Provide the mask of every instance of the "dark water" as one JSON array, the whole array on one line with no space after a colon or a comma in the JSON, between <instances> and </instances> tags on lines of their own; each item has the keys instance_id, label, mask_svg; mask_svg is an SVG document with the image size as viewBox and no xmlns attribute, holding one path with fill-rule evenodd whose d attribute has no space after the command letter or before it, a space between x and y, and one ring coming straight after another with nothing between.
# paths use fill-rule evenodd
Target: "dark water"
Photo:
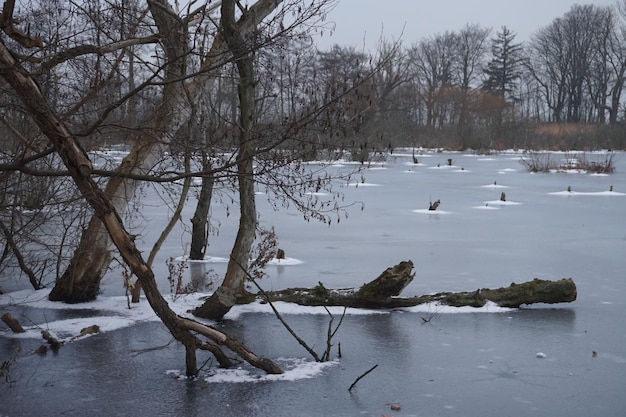
<instances>
[{"instance_id":1,"label":"dark water","mask_svg":"<svg viewBox=\"0 0 626 417\"><path fill-rule=\"evenodd\" d=\"M342 357L327 369L312 379L215 384L206 381L213 365L208 355L199 358L209 361L198 380L177 380L165 372L184 368L184 352L177 343L142 353L138 351L170 343L171 337L160 323L146 323L88 338L43 357L29 353L42 343L38 340L19 340L22 352L7 374L10 380L0 384L0 416L76 415L111 416L379 416L384 413L400 416L626 416L626 273L626 196L548 194L568 188L586 192L606 191L613 184L616 191L626 192L626 161L620 153L616 173L606 177L575 174L527 174L512 154L485 159L454 154L455 163L467 172L428 168L445 163L449 155L432 155L421 167L407 166L402 156L384 170L368 170L366 180L379 186L345 188L346 198L365 202L365 211L351 210L350 217L331 227L303 222L297 212L271 212L259 195L262 222L275 227L287 255L305 261L302 265L268 269L269 276L262 283L267 288L314 285L321 280L328 287L359 286L400 260L413 259L417 275L404 294L503 286L537 277L548 279L572 277L578 286L578 300L571 304L533 306L509 312L448 314L437 310L428 313L431 322L423 323L418 312L394 311L387 314L346 316L335 341L341 344ZM270 314L253 313L222 322L224 329L243 339L256 352L281 362L308 356ZM286 315L288 321L319 353L323 350L328 320L324 315ZM210 255L227 256L236 224L223 216L220 235L213 238ZM38 311L22 307L11 309L13 314L40 322L81 315L75 312ZM164 259L181 254L181 233L168 240L156 270L166 293ZM491 210L475 209L498 197L505 190L508 200L522 204ZM16 352L18 341L0 335L0 359L5 360ZM105 294L120 294L120 276L113 271L105 281ZM413 213L439 197L441 214ZM156 205L143 211L149 221L161 222ZM348 392L351 382L375 365L379 366ZM501 189L481 187L495 181L510 188ZM151 246L149 231L159 228L150 226L145 235L146 247ZM400 403L401 411L390 411L389 403ZM218 274L224 265L213 264Z\"/></svg>"}]
</instances>

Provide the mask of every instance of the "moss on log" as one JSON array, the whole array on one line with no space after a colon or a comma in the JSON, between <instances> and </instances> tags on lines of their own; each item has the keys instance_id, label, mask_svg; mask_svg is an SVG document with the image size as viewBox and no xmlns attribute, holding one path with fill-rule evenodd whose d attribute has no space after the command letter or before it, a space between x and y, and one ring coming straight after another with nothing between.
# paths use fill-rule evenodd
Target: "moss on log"
<instances>
[{"instance_id":1,"label":"moss on log","mask_svg":"<svg viewBox=\"0 0 626 417\"><path fill-rule=\"evenodd\" d=\"M363 285L355 294L356 298L364 300L375 299L373 300L386 299L393 296L398 296L402 291L413 279L415 275L412 271L414 266L411 260L401 262L397 265L386 269L379 277L372 281Z\"/></svg>"},{"instance_id":2,"label":"moss on log","mask_svg":"<svg viewBox=\"0 0 626 417\"><path fill-rule=\"evenodd\" d=\"M411 272L414 264L410 261L405 261L384 271L379 277L357 289L352 288L331 290L326 288L321 282L313 288L291 288L266 293L271 301L285 301L307 306L342 306L360 308L389 308L408 307L431 302L435 302L456 307L464 306L481 307L490 301L502 307L516 308L524 304L545 303L549 304L571 302L577 299L577 287L571 277L555 281L541 279L537 278L520 284L513 283L508 287L492 289L485 288L467 292L443 292L412 297L399 297L400 292L411 282L415 274Z\"/></svg>"}]
</instances>

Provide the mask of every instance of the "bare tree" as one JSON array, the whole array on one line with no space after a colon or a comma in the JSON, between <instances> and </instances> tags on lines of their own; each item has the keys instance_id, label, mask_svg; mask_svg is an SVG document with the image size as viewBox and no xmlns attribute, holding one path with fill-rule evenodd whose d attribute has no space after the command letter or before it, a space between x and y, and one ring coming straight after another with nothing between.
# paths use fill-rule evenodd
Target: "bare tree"
<instances>
[{"instance_id":1,"label":"bare tree","mask_svg":"<svg viewBox=\"0 0 626 417\"><path fill-rule=\"evenodd\" d=\"M441 128L448 119L446 98L453 84L453 70L457 37L453 33L447 32L424 40L411 49L411 59L415 68L415 78L421 84L422 98L425 108L425 126Z\"/></svg>"},{"instance_id":2,"label":"bare tree","mask_svg":"<svg viewBox=\"0 0 626 417\"><path fill-rule=\"evenodd\" d=\"M599 103L603 113L608 84L608 69L606 60L610 54L608 48L612 48L614 52L621 53L615 44L616 38L611 39L613 22L609 9L591 5L580 6L576 5L561 18L557 18L549 25L534 36L530 46L528 67L536 81L541 87L546 104L551 111L551 120L572 122L591 121L595 117L589 114L588 110L598 108ZM615 76L619 79L620 69L617 65Z\"/></svg>"},{"instance_id":3,"label":"bare tree","mask_svg":"<svg viewBox=\"0 0 626 417\"><path fill-rule=\"evenodd\" d=\"M487 42L490 30L481 28L477 25L471 25L467 24L458 34L456 61L454 71L457 85L459 89L458 112L458 120L457 129L462 150L466 148L468 138L472 136L472 126L470 118L472 99L474 95L473 93L480 84L480 79L483 74L483 68L488 47Z\"/></svg>"},{"instance_id":4,"label":"bare tree","mask_svg":"<svg viewBox=\"0 0 626 417\"><path fill-rule=\"evenodd\" d=\"M160 105L146 127L139 131L135 144L112 178L108 181L105 191L116 205L118 212L124 213L127 204L139 184L138 178L145 179L165 151L175 134L187 121L190 116L188 97L194 98L212 79L212 70L221 66L228 60L225 56L226 47L219 36L215 39L198 72L188 83L183 82L190 76L187 71L187 62L189 58L188 26L200 13L204 13L204 8L188 12L185 18L179 18L173 8L164 0L152 0L147 3L161 35L164 55L162 65L165 69ZM99 283L111 260L111 244L99 221L94 217L83 234L81 242L69 267L64 275L59 279L50 295L50 300L60 300L68 302L80 302L94 299L98 293ZM278 3L270 0L260 0L250 8L250 14L253 18L237 22L245 33L252 31L257 21L261 20L277 7ZM97 122L90 129L95 129Z\"/></svg>"},{"instance_id":5,"label":"bare tree","mask_svg":"<svg viewBox=\"0 0 626 417\"><path fill-rule=\"evenodd\" d=\"M255 83L254 60L252 54L254 47L249 43L254 37L245 38L235 19L235 0L223 0L221 8L221 28L224 39L233 55L239 75L238 89L239 105L239 116L237 125L238 135L237 168L237 177L240 209L239 226L223 283L203 305L195 310L194 314L204 317L221 318L235 304L237 296L241 296L245 291L245 281L248 262L255 235L257 222L256 205L255 201L253 157L256 152L257 145L252 134L256 119L255 112ZM254 19L244 10L241 19Z\"/></svg>"},{"instance_id":6,"label":"bare tree","mask_svg":"<svg viewBox=\"0 0 626 417\"><path fill-rule=\"evenodd\" d=\"M22 101L27 112L49 140L62 160L81 194L94 210L96 216L105 227L120 254L136 276L140 279L150 305L175 338L185 346L186 354L186 372L189 376L197 374L196 349L210 350L223 365L230 365L230 361L218 345L223 343L250 363L270 373L282 373L281 369L272 361L256 355L234 338L212 327L176 315L170 308L158 290L152 270L143 259L135 244L134 239L126 230L111 200L98 186L92 178L93 165L87 154L78 143L75 136L55 114L41 93L40 89L29 73L15 58L13 53L6 46L4 41L0 41L0 75L15 92ZM23 45L30 45L38 40L20 32L16 35L15 29L11 25L9 30L3 26L3 31ZM203 341L196 334L206 337L213 341ZM10 22L11 16L4 14L3 18Z\"/></svg>"}]
</instances>

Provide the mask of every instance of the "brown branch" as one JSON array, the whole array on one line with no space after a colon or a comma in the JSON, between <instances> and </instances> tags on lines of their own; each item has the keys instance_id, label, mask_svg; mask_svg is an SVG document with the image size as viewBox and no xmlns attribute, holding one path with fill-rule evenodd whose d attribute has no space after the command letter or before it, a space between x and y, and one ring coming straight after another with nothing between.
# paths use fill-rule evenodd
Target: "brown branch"
<instances>
[{"instance_id":1,"label":"brown branch","mask_svg":"<svg viewBox=\"0 0 626 417\"><path fill-rule=\"evenodd\" d=\"M278 366L268 359L263 357L258 356L252 352L242 343L230 335L226 334L211 326L205 325L196 321L178 316L178 321L181 326L189 330L192 330L207 337L216 342L224 345L236 353L253 366L260 368L271 374L280 374L284 372Z\"/></svg>"},{"instance_id":2,"label":"brown branch","mask_svg":"<svg viewBox=\"0 0 626 417\"><path fill-rule=\"evenodd\" d=\"M34 271L28 266L21 252L13 238L13 233L4 223L0 218L0 228L6 240L6 244L10 248L17 260L20 268L28 277L29 281L34 289L37 290L42 289L43 287L40 282L35 275Z\"/></svg>"},{"instance_id":3,"label":"brown branch","mask_svg":"<svg viewBox=\"0 0 626 417\"><path fill-rule=\"evenodd\" d=\"M303 347L312 355L316 362L322 362L322 359L318 355L304 340L300 338L297 334L288 324L282 317L272 302L270 297L267 294L262 288L243 266L238 262L232 258L231 258L243 271L247 276L250 281L254 284L270 306L278 320L279 320L287 330L296 340L299 344Z\"/></svg>"},{"instance_id":4,"label":"brown branch","mask_svg":"<svg viewBox=\"0 0 626 417\"><path fill-rule=\"evenodd\" d=\"M353 382L349 388L349 391L351 391L356 385L359 381L375 369L377 368L378 364L375 365L364 373L357 377L355 381Z\"/></svg>"},{"instance_id":5,"label":"brown branch","mask_svg":"<svg viewBox=\"0 0 626 417\"><path fill-rule=\"evenodd\" d=\"M6 0L3 6L3 10L0 16L0 28L11 38L26 48L43 47L43 42L41 38L32 36L17 29L13 26L15 20L13 16L15 1L13 0Z\"/></svg>"},{"instance_id":6,"label":"brown branch","mask_svg":"<svg viewBox=\"0 0 626 417\"><path fill-rule=\"evenodd\" d=\"M122 50L130 46L159 43L159 35L152 35L140 38L127 39L111 43L103 46L93 45L81 45L67 49L53 56L48 57L44 57L42 62L37 72L42 73L49 71L52 68L62 63L80 56L90 54L97 55L101 55Z\"/></svg>"}]
</instances>

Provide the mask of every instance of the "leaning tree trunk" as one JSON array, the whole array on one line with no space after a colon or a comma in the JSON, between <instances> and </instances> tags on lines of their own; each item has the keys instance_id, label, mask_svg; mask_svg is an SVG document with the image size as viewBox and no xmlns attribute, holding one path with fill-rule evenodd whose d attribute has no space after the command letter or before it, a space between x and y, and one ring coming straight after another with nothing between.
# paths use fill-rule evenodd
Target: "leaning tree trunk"
<instances>
[{"instance_id":1,"label":"leaning tree trunk","mask_svg":"<svg viewBox=\"0 0 626 417\"><path fill-rule=\"evenodd\" d=\"M226 63L225 55L228 49L219 35L215 40L200 70L186 86L186 92L182 87L182 82L165 82L162 102L148 130L142 133L129 154L123 161L117 171L118 175L111 178L106 186L105 191L120 214L124 213L129 200L134 194L140 183L128 175L148 173L164 153L173 136L189 119L187 96L196 101L214 78L213 69ZM85 231L66 271L57 281L50 295L50 300L74 303L89 301L95 299L100 289L100 282L112 260L113 245L106 231L94 215ZM166 0L150 0L148 5L163 38L167 57L170 64L166 66L170 80L184 80L186 75L175 63L181 61L181 57L188 48L185 23L176 16L175 12ZM242 33L249 34L256 27L256 23L263 20L278 7L282 0L259 0L249 8L249 17L238 21L238 27Z\"/></svg>"},{"instance_id":2,"label":"leaning tree trunk","mask_svg":"<svg viewBox=\"0 0 626 417\"><path fill-rule=\"evenodd\" d=\"M161 41L168 61L161 102L153 119L153 126L140 134L136 144L117 170L117 175L111 178L104 190L118 213L124 213L139 184L137 181L124 178L128 174L147 175L161 158L174 133L180 128L187 118L188 109L184 105L184 92L182 80L186 74L186 64L188 47L187 28L180 20L175 18L174 11L165 0L149 0L148 5L159 31L163 36ZM49 296L49 300L76 303L94 300L99 292L100 282L112 259L112 243L106 230L96 218L92 218L82 236L79 244L65 272L57 281Z\"/></svg>"},{"instance_id":3,"label":"leaning tree trunk","mask_svg":"<svg viewBox=\"0 0 626 417\"><path fill-rule=\"evenodd\" d=\"M271 360L257 356L238 340L214 328L195 321L180 317L174 313L158 290L152 269L146 263L135 245L134 238L125 229L122 221L110 199L98 186L91 176L93 168L90 159L64 124L52 111L43 97L37 85L26 70L17 61L0 38L0 74L18 95L27 111L41 130L46 135L67 168L81 194L94 210L95 215L103 224L124 261L141 282L147 299L154 312L167 327L173 337L185 346L186 356L186 372L188 376L197 375L196 349L204 349L220 352L214 356L220 360L224 360L225 356L217 344L224 345L238 354L249 363L270 373L282 373L281 369ZM198 338L196 332L209 338L214 342L205 342Z\"/></svg>"},{"instance_id":4,"label":"leaning tree trunk","mask_svg":"<svg viewBox=\"0 0 626 417\"><path fill-rule=\"evenodd\" d=\"M221 18L224 39L234 56L239 74L239 81L238 90L240 109L239 116L239 149L237 157L237 175L240 204L240 211L239 228L231 253L224 280L222 284L214 294L201 306L194 310L194 315L205 318L220 319L229 311L237 297L244 296L246 273L257 224L254 184L253 159L255 148L251 133L255 117L255 85L253 59L251 48L247 43L235 21L235 0L222 1Z\"/></svg>"},{"instance_id":5,"label":"leaning tree trunk","mask_svg":"<svg viewBox=\"0 0 626 417\"><path fill-rule=\"evenodd\" d=\"M114 246L106 229L98 218L94 215L83 232L79 243L66 270L57 280L49 295L50 301L62 301L70 303L77 303L91 301L96 298L100 290L100 282L107 270L113 257ZM163 153L164 144L157 144L147 135L143 135L116 171L119 175L111 178L106 185L104 192L109 198L118 213L124 213L138 186L138 181L124 178L123 175L134 174L143 175L149 171L149 167L154 166ZM143 161L140 166L137 161ZM157 119L163 120L163 116Z\"/></svg>"}]
</instances>

